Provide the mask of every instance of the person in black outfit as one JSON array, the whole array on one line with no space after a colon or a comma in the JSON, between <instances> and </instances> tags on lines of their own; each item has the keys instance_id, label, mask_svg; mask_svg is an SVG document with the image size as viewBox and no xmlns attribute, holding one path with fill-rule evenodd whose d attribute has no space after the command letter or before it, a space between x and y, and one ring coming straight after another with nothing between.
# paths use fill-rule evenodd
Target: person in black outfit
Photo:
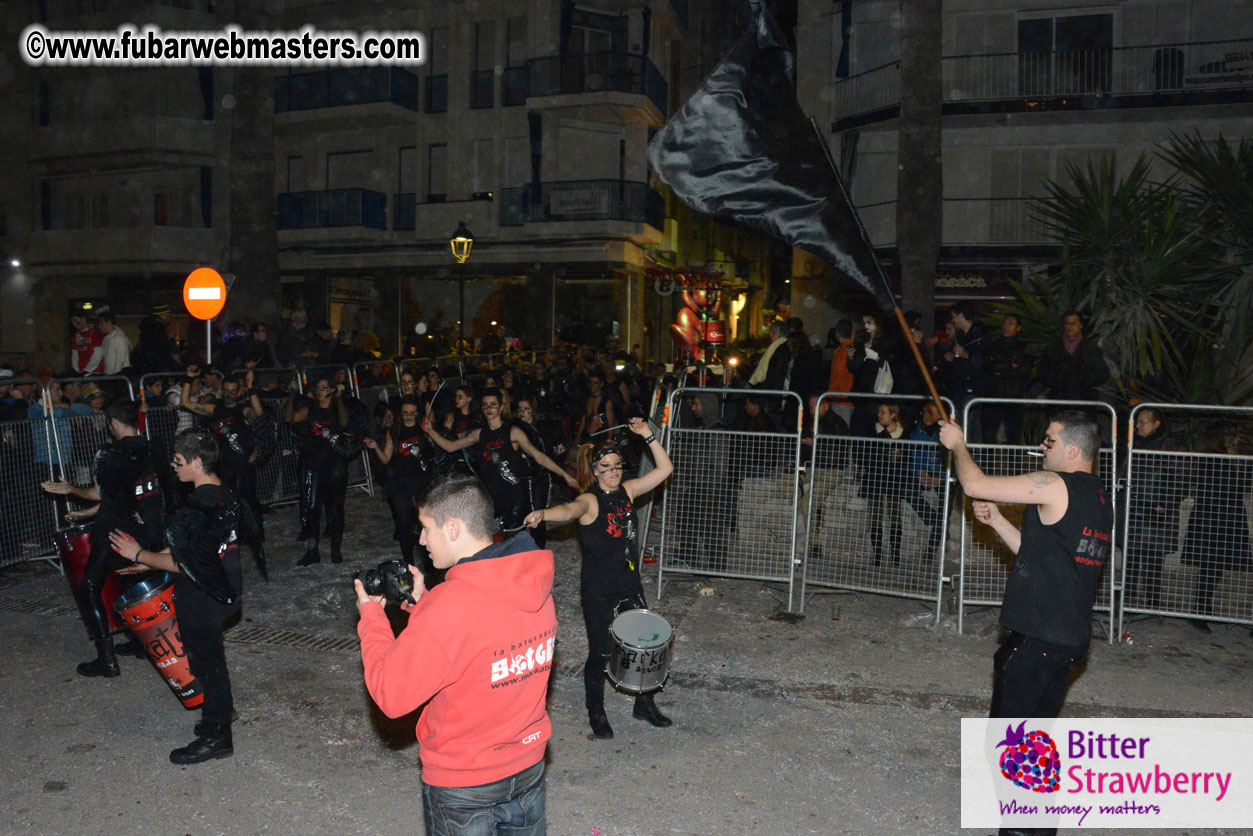
<instances>
[{"instance_id":1,"label":"person in black outfit","mask_svg":"<svg viewBox=\"0 0 1253 836\"><path fill-rule=\"evenodd\" d=\"M292 426L295 443L301 455L301 501L300 505L301 539L305 540L306 552L296 565L305 566L319 562L319 523L324 508L326 519L326 533L331 541L331 561L337 564L342 562L341 546L344 533L344 504L347 486L347 458L337 444L349 427L349 413L341 393L333 387L329 377L320 377L314 382L314 399L301 398L298 404L294 390L285 407L285 420Z\"/></svg>"},{"instance_id":2,"label":"person in black outfit","mask_svg":"<svg viewBox=\"0 0 1253 836\"><path fill-rule=\"evenodd\" d=\"M429 486L435 475L432 445L421 426L421 407L417 395L407 395L400 400L399 419L388 428L381 446L373 439L366 439L365 446L374 451L380 462L388 469L383 491L392 514L395 538L398 542L406 565L418 565L426 577L431 578L435 570L424 548L420 564L415 564L414 552L418 542L418 525L416 499Z\"/></svg>"},{"instance_id":3,"label":"person in black outfit","mask_svg":"<svg viewBox=\"0 0 1253 836\"><path fill-rule=\"evenodd\" d=\"M1040 445L1044 470L1013 476L987 476L972 459L958 424L941 422L940 442L953 452L954 467L964 492L974 500L974 517L990 526L1016 556L1006 584L1000 620L1008 636L995 655L991 718L1043 718L1057 716L1072 675L1087 655L1091 632L1090 621L1096 589L1110 554L1113 523L1112 505L1099 476L1092 472L1099 448L1100 435L1096 422L1082 412L1068 411L1054 416ZM999 502L1027 504L1021 530L1008 521L996 507ZM1002 829L1001 833L1056 833L1055 829Z\"/></svg>"},{"instance_id":4,"label":"person in black outfit","mask_svg":"<svg viewBox=\"0 0 1253 836\"><path fill-rule=\"evenodd\" d=\"M987 397L999 399L1025 399L1032 368L1032 362L1025 343L1019 335L1021 328L1018 315L1006 314L1001 325L1001 336L989 342L984 357L984 368ZM984 443L998 443L1000 428L1004 426L1007 444L1018 444L1022 442L1023 417L1021 407L1014 405L998 405L990 404L984 407L985 418L982 430Z\"/></svg>"},{"instance_id":5,"label":"person in black outfit","mask_svg":"<svg viewBox=\"0 0 1253 836\"><path fill-rule=\"evenodd\" d=\"M87 677L115 677L120 674L102 595L104 582L119 563L110 548L109 534L115 529L124 530L134 539L150 547L157 547L162 541L162 498L149 443L138 431L138 403L122 400L113 402L105 411L110 430L116 441L105 445L97 452L92 464L94 486L82 489L64 481L44 482L42 488L51 493L99 503L91 508L68 513L69 518L96 517L90 540L91 548L81 583L79 597L89 637L95 643L97 659L79 664L76 672ZM126 652L142 654L142 649L131 643Z\"/></svg>"},{"instance_id":6,"label":"person in black outfit","mask_svg":"<svg viewBox=\"0 0 1253 836\"><path fill-rule=\"evenodd\" d=\"M470 448L478 477L493 501L496 515L505 530L515 530L523 526L523 519L531 509L529 496L522 478L522 465L519 453L524 452L539 466L560 477L573 489L577 484L563 469L535 447L522 429L501 416L501 392L493 388L484 390L480 396L480 405L486 426L473 429L455 441L446 440L430 423L425 428L428 435L438 447L448 453Z\"/></svg>"},{"instance_id":7,"label":"person in black outfit","mask_svg":"<svg viewBox=\"0 0 1253 836\"><path fill-rule=\"evenodd\" d=\"M1235 426L1229 424L1221 427L1202 449L1207 454L1196 464L1195 504L1189 519L1180 562L1197 570L1195 590L1195 618L1188 622L1203 632L1211 632L1207 618L1213 615L1213 597L1218 584L1227 570L1248 571L1253 565L1250 555L1250 535L1244 508L1244 497L1253 485L1253 460L1239 454L1239 434Z\"/></svg>"},{"instance_id":8,"label":"person in black outfit","mask_svg":"<svg viewBox=\"0 0 1253 836\"><path fill-rule=\"evenodd\" d=\"M564 442L552 442L540 429L540 422L537 418L536 401L533 395L528 394L517 398L514 403L514 422L524 431L534 447L560 464L567 449ZM523 453L523 475L527 488L530 509L543 508L549 504L552 480L549 473ZM532 530L532 537L541 549L546 546L546 531L543 527ZM559 432L560 426L550 421L550 433L554 427Z\"/></svg>"},{"instance_id":9,"label":"person in black outfit","mask_svg":"<svg viewBox=\"0 0 1253 836\"><path fill-rule=\"evenodd\" d=\"M572 502L530 512L524 522L533 529L545 521L558 522L578 521L582 541L581 598L589 648L584 670L585 697L592 731L597 738L609 739L614 736L604 708L605 665L611 651L610 625L618 612L646 607L639 571L640 559L639 527L633 502L662 483L674 470L668 455L641 417L630 418L627 428L643 438L654 458L655 468L639 478L622 481L623 459L615 444L583 445L579 452L579 494ZM673 722L657 708L653 692L637 694L632 715L657 727L669 727Z\"/></svg>"},{"instance_id":10,"label":"person in black outfit","mask_svg":"<svg viewBox=\"0 0 1253 836\"><path fill-rule=\"evenodd\" d=\"M240 529L252 524L247 508L224 487L214 472L219 446L212 434L199 427L180 432L175 438L173 467L179 480L195 486L185 503L168 520L166 534L168 545L160 551L146 550L124 531L115 530L109 534L113 550L129 560L174 573L174 604L180 633L190 670L203 688L202 718L194 727L195 740L169 753L172 764L188 765L233 755L232 724L235 714L223 640L223 622L239 616L242 575L238 545Z\"/></svg>"},{"instance_id":11,"label":"person in black outfit","mask_svg":"<svg viewBox=\"0 0 1253 836\"><path fill-rule=\"evenodd\" d=\"M1161 578L1165 554L1173 552L1177 546L1180 498L1177 489L1179 460L1169 455L1158 455L1175 449L1160 411L1152 407L1141 407L1136 411L1135 426L1136 435L1131 450L1133 469L1132 488L1129 493L1130 515L1126 546L1127 570L1123 601L1156 610L1160 605Z\"/></svg>"}]
</instances>

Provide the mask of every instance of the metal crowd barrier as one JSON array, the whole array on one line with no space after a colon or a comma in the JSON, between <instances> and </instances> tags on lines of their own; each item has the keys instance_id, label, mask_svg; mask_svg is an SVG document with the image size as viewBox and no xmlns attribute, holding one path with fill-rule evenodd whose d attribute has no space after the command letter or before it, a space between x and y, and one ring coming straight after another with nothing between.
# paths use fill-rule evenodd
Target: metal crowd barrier
<instances>
[{"instance_id":1,"label":"metal crowd barrier","mask_svg":"<svg viewBox=\"0 0 1253 836\"><path fill-rule=\"evenodd\" d=\"M1128 614L1147 614L1246 624L1253 624L1253 559L1250 555L1250 491L1253 486L1253 454L1228 451L1228 442L1253 435L1253 408L1142 403L1133 409L1129 418L1123 553L1119 633ZM1135 432L1139 417L1159 418L1170 440L1169 449L1160 449Z\"/></svg>"},{"instance_id":2,"label":"metal crowd barrier","mask_svg":"<svg viewBox=\"0 0 1253 836\"><path fill-rule=\"evenodd\" d=\"M941 616L949 498L950 456L937 439L910 437L914 423L908 416L930 400L923 396L880 394L827 393L818 398L812 419L812 452L808 477L807 520L801 586L801 612L808 587L820 586L927 600L934 603L936 624ZM874 412L881 403L905 407L902 438L854 436L838 411L831 408L849 403ZM946 409L952 415L954 405L945 398Z\"/></svg>"},{"instance_id":3,"label":"metal crowd barrier","mask_svg":"<svg viewBox=\"0 0 1253 836\"><path fill-rule=\"evenodd\" d=\"M57 519L57 504L40 488L40 482L53 479L53 457L47 454L54 449L49 420L43 418L0 423L0 507L0 568L54 553L54 535L61 521ZM43 461L38 461L36 440L42 441Z\"/></svg>"},{"instance_id":4,"label":"metal crowd barrier","mask_svg":"<svg viewBox=\"0 0 1253 836\"><path fill-rule=\"evenodd\" d=\"M721 415L722 398L749 396L794 403L799 416L801 403L796 393L777 391L678 388L670 395L667 449L675 467L663 499L661 544L658 565L658 598L667 573L751 579L788 584L788 611L793 607L798 498L800 490L801 436L799 418L793 427L778 433L699 428L680 413L693 398L701 398L703 412L715 407Z\"/></svg>"},{"instance_id":5,"label":"metal crowd barrier","mask_svg":"<svg viewBox=\"0 0 1253 836\"><path fill-rule=\"evenodd\" d=\"M969 498L963 498L960 576L958 588L958 633L963 631L966 608L973 606L1001 606L1007 574L1014 557L989 526L975 523ZM967 403L962 420L962 427L968 427L973 413L978 417L986 417L987 407L1028 411L1045 415L1072 408L1094 414L1098 421L1108 421L1108 435L1098 453L1097 468L1113 508L1114 520L1113 543L1119 542L1119 517L1115 460L1117 421L1114 409L1106 403L1081 401L976 398ZM992 475L1016 475L1040 470L1040 459L1028 455L1028 451L1037 449L1039 444L1019 443L985 443L968 441L967 446L974 460L985 473ZM1096 591L1094 611L1109 613L1108 640L1113 641L1116 629L1114 580L1119 577L1119 557L1117 549L1112 549L1108 566ZM1000 511L1017 526L1021 521L1024 505L1001 504ZM1028 421L1028 433L1039 422ZM1040 427L1041 436L1047 424Z\"/></svg>"}]
</instances>

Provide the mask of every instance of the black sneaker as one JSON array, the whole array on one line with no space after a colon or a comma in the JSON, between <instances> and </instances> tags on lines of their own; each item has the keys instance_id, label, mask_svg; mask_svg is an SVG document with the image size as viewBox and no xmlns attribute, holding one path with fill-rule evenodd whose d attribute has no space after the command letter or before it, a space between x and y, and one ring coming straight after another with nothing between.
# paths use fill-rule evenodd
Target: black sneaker
<instances>
[{"instance_id":1,"label":"black sneaker","mask_svg":"<svg viewBox=\"0 0 1253 836\"><path fill-rule=\"evenodd\" d=\"M113 678L120 675L120 669L115 658L109 659L98 658L89 662L80 663L77 667L77 673L82 676L89 677L96 677Z\"/></svg>"}]
</instances>

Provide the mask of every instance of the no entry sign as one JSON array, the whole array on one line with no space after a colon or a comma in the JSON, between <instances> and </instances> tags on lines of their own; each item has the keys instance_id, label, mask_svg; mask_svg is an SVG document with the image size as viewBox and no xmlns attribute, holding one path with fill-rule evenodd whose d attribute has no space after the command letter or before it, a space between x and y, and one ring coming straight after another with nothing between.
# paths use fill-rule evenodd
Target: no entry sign
<instances>
[{"instance_id":1,"label":"no entry sign","mask_svg":"<svg viewBox=\"0 0 1253 836\"><path fill-rule=\"evenodd\" d=\"M183 300L189 315L201 320L211 320L221 312L226 300L226 285L221 275L214 269L207 267L201 267L190 273L185 282L183 292Z\"/></svg>"}]
</instances>

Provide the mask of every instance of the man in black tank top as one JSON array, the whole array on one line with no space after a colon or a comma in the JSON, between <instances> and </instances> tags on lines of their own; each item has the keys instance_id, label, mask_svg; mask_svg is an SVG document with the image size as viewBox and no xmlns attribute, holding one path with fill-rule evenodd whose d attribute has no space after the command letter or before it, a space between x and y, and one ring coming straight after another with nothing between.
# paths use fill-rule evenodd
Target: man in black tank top
<instances>
[{"instance_id":1,"label":"man in black tank top","mask_svg":"<svg viewBox=\"0 0 1253 836\"><path fill-rule=\"evenodd\" d=\"M940 441L953 452L954 467L964 492L974 500L974 516L991 527L1016 556L1006 584L1000 620L1008 636L994 658L994 676L990 718L1036 718L1057 716L1072 674L1086 656L1090 638L1090 618L1096 588L1110 553L1113 522L1112 506L1099 477L1092 472L1099 448L1099 431L1095 420L1080 412L1067 411L1054 416L1040 445L1044 470L1015 476L987 476L973 460L966 446L960 426L942 421ZM1016 528L1000 512L996 503L1027 504L1021 529ZM1055 829L1002 829L1001 834L1056 833Z\"/></svg>"}]
</instances>

